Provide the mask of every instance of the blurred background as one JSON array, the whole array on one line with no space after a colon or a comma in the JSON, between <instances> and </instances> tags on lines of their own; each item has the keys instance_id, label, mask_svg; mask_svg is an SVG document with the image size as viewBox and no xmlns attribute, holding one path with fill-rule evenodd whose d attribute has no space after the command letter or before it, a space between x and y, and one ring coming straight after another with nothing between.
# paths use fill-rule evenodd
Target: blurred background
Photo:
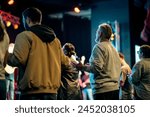
<instances>
[{"instance_id":1,"label":"blurred background","mask_svg":"<svg viewBox=\"0 0 150 117\"><path fill-rule=\"evenodd\" d=\"M150 44L150 40L145 42L140 36L144 26L144 21L147 15L147 10L149 7L149 0L0 0L0 15L2 15L5 20L5 24L7 25L7 30L10 36L11 42L15 42L15 38L18 33L24 30L22 23L22 17L21 15L22 11L29 7L36 7L40 9L43 13L43 19L42 23L49 26L54 29L57 36L61 41L62 45L67 42L73 43L76 48L77 54L80 58L82 55L86 56L86 61L87 63L90 56L92 50L91 50L95 43L95 35L98 25L105 22L110 24L113 29L114 37L112 38L112 42L116 49L124 54L127 61L131 67L138 59L136 53L140 45L146 44Z\"/></svg>"}]
</instances>

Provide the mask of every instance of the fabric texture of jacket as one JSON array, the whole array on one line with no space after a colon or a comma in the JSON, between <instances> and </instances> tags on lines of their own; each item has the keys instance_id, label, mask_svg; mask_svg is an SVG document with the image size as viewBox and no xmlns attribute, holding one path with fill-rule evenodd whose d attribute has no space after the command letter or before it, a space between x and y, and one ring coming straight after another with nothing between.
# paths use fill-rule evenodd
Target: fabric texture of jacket
<instances>
[{"instance_id":1,"label":"fabric texture of jacket","mask_svg":"<svg viewBox=\"0 0 150 117\"><path fill-rule=\"evenodd\" d=\"M8 49L9 43L9 37L6 31L4 31L4 36L2 41L0 41L0 79L5 79L5 74L4 65L4 61L6 53Z\"/></svg>"},{"instance_id":2,"label":"fabric texture of jacket","mask_svg":"<svg viewBox=\"0 0 150 117\"><path fill-rule=\"evenodd\" d=\"M142 59L137 63L133 66L132 71L131 78L130 76L130 81L134 86L134 88L138 97L142 98L140 99L150 100L150 58L144 58Z\"/></svg>"},{"instance_id":3,"label":"fabric texture of jacket","mask_svg":"<svg viewBox=\"0 0 150 117\"><path fill-rule=\"evenodd\" d=\"M94 94L103 93L113 91L115 90L119 90L119 85L118 80L119 82L120 75L121 69L120 71L121 65L118 53L115 49L110 42L99 42L101 43L97 43L94 47L89 61L90 63L91 69L90 78L91 86L93 93Z\"/></svg>"},{"instance_id":4,"label":"fabric texture of jacket","mask_svg":"<svg viewBox=\"0 0 150 117\"><path fill-rule=\"evenodd\" d=\"M58 99L67 100L80 100L81 98L81 91L79 83L79 70L78 70L72 65L71 65L66 68L64 68L62 67L61 79L62 83L60 84L62 84L59 91L60 95L59 93ZM77 62L75 61L74 61L71 57L70 60L72 62Z\"/></svg>"},{"instance_id":5,"label":"fabric texture of jacket","mask_svg":"<svg viewBox=\"0 0 150 117\"><path fill-rule=\"evenodd\" d=\"M14 51L12 55L10 53L8 61L9 65L14 66L18 66L19 70L19 87L23 94L44 93L57 93L58 88L60 87L61 75L61 65L65 66L69 65L69 60L64 54L61 48L61 44L57 37L55 35L52 29L49 28L45 26L39 25L38 26L34 26L35 29L31 28L31 31L25 31L17 35L15 43Z\"/></svg>"}]
</instances>

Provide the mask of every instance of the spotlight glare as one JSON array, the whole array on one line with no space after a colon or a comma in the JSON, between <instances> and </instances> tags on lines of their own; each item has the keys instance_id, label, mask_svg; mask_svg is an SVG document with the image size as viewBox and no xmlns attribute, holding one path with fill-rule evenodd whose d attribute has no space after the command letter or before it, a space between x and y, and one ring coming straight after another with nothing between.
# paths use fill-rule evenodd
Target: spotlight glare
<instances>
[{"instance_id":1,"label":"spotlight glare","mask_svg":"<svg viewBox=\"0 0 150 117\"><path fill-rule=\"evenodd\" d=\"M10 21L6 21L6 26L9 27L10 27L11 23Z\"/></svg>"},{"instance_id":2,"label":"spotlight glare","mask_svg":"<svg viewBox=\"0 0 150 117\"><path fill-rule=\"evenodd\" d=\"M9 0L8 3L9 5L13 5L14 4L14 0Z\"/></svg>"},{"instance_id":3,"label":"spotlight glare","mask_svg":"<svg viewBox=\"0 0 150 117\"><path fill-rule=\"evenodd\" d=\"M19 25L18 27L18 24L14 24L14 29L18 29Z\"/></svg>"},{"instance_id":4,"label":"spotlight glare","mask_svg":"<svg viewBox=\"0 0 150 117\"><path fill-rule=\"evenodd\" d=\"M74 12L79 13L80 13L80 11L79 7L75 7L74 10Z\"/></svg>"}]
</instances>

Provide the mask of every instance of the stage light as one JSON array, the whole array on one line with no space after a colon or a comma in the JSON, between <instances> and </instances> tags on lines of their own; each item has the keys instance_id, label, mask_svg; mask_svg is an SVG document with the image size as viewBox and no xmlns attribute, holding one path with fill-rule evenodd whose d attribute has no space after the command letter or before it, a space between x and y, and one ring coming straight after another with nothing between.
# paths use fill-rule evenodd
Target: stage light
<instances>
[{"instance_id":1,"label":"stage light","mask_svg":"<svg viewBox=\"0 0 150 117\"><path fill-rule=\"evenodd\" d=\"M18 29L18 28L20 24L19 19L20 21L19 17L17 17L9 13L5 12L1 10L0 9L0 14L2 17L3 21L5 21L6 26L9 27L12 25L14 28L14 29Z\"/></svg>"},{"instance_id":2,"label":"stage light","mask_svg":"<svg viewBox=\"0 0 150 117\"><path fill-rule=\"evenodd\" d=\"M75 8L74 6L74 12L76 13L80 13L80 8L76 6Z\"/></svg>"},{"instance_id":3,"label":"stage light","mask_svg":"<svg viewBox=\"0 0 150 117\"><path fill-rule=\"evenodd\" d=\"M9 27L11 26L11 22L10 21L6 21L6 26Z\"/></svg>"},{"instance_id":4,"label":"stage light","mask_svg":"<svg viewBox=\"0 0 150 117\"><path fill-rule=\"evenodd\" d=\"M15 30L18 29L19 25L18 27L18 24L14 24L13 26Z\"/></svg>"},{"instance_id":5,"label":"stage light","mask_svg":"<svg viewBox=\"0 0 150 117\"><path fill-rule=\"evenodd\" d=\"M112 34L110 39L113 41L115 38L115 34Z\"/></svg>"},{"instance_id":6,"label":"stage light","mask_svg":"<svg viewBox=\"0 0 150 117\"><path fill-rule=\"evenodd\" d=\"M14 4L14 0L9 0L8 3L9 5L13 5Z\"/></svg>"}]
</instances>

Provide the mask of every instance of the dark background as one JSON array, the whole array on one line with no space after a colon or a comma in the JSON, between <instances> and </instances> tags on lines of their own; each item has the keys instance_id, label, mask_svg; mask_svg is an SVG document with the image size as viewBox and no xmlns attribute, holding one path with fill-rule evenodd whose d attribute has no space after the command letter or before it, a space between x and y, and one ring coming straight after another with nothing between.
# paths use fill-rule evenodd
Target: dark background
<instances>
[{"instance_id":1,"label":"dark background","mask_svg":"<svg viewBox=\"0 0 150 117\"><path fill-rule=\"evenodd\" d=\"M149 4L149 0L15 0L15 4L11 6L7 5L8 0L0 0L0 10L8 12L20 18L20 25L18 30L14 30L12 26L8 27L7 29L12 42L15 42L15 38L18 33L24 30L21 20L21 15L22 11L28 7L36 7L40 9L43 13L43 24L47 25L54 29L57 36L61 41L62 45L68 42L73 43L76 48L77 54L80 58L84 54L86 57L86 61L87 63L91 53L92 48L94 45L95 32L99 23L108 21L113 22L116 20L119 22L120 30L120 50L126 57L128 63L132 66L135 62L135 45L149 44L149 42L144 42L140 37L140 33L144 26L144 21L146 17L148 2ZM78 15L67 13L73 11L73 6L79 5L81 9L83 14ZM51 17L52 14L56 15L56 17ZM88 12L90 8L91 12ZM85 12L88 15L84 15ZM59 17L58 12L60 15Z\"/></svg>"}]
</instances>

